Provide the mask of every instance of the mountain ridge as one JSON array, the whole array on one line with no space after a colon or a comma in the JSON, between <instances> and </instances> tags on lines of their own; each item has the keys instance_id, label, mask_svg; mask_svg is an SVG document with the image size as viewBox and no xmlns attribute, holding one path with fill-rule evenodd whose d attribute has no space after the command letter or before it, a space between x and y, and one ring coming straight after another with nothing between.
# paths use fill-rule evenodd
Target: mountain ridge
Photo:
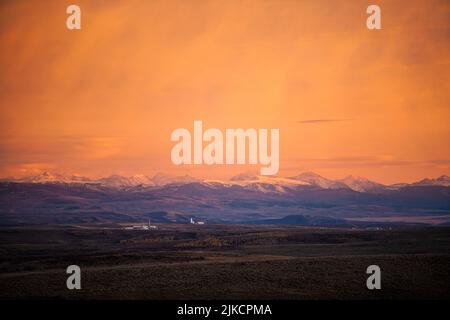
<instances>
[{"instance_id":1,"label":"mountain ridge","mask_svg":"<svg viewBox=\"0 0 450 320\"><path fill-rule=\"evenodd\" d=\"M370 193L376 193L388 190L396 190L410 186L439 186L450 187L450 177L446 175L442 175L436 178L427 178L411 183L400 183L387 185L370 180L364 177L350 175L344 178L335 180L326 178L314 172L302 172L298 175L286 177L272 176L262 176L249 172L245 172L234 176L227 180L213 180L197 178L187 175L179 176L168 174L160 173L150 176L139 174L131 176L124 176L116 174L96 179L76 174L66 175L58 173L52 173L48 171L44 171L36 175L23 177L16 179L11 177L0 179L4 182L29 183L55 183L78 184L98 184L103 186L115 188L146 187L161 187L174 184L178 185L196 183L214 185L232 186L237 185L257 191L266 192L277 192L282 193L300 187L312 187L335 190L342 189L349 189L357 192Z\"/></svg>"}]
</instances>

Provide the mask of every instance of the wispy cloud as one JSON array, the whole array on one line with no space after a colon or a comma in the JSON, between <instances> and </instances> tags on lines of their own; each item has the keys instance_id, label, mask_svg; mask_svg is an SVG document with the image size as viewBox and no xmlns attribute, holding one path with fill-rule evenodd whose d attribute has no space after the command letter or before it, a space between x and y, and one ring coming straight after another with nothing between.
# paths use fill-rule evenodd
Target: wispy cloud
<instances>
[{"instance_id":1,"label":"wispy cloud","mask_svg":"<svg viewBox=\"0 0 450 320\"><path fill-rule=\"evenodd\" d=\"M300 124L317 124L335 122L340 122L349 121L353 119L309 119L307 120L301 120L297 122Z\"/></svg>"},{"instance_id":2,"label":"wispy cloud","mask_svg":"<svg viewBox=\"0 0 450 320\"><path fill-rule=\"evenodd\" d=\"M286 159L286 163L291 163L293 164L285 168L291 169L295 168L298 169L298 163L307 164L311 167L313 165L319 168L344 168L367 167L422 167L433 167L447 169L450 167L450 159L440 159L418 160L411 160L399 159L389 155L383 155L379 156L357 156L339 157L317 158L298 158Z\"/></svg>"}]
</instances>

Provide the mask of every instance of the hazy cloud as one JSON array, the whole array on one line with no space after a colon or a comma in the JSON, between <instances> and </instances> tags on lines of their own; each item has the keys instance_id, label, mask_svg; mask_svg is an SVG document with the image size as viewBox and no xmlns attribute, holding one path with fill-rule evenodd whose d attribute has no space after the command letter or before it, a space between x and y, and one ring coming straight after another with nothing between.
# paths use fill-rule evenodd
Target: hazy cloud
<instances>
[{"instance_id":1,"label":"hazy cloud","mask_svg":"<svg viewBox=\"0 0 450 320\"><path fill-rule=\"evenodd\" d=\"M309 119L307 120L301 120L297 122L300 124L317 124L335 122L340 122L349 121L353 119Z\"/></svg>"}]
</instances>

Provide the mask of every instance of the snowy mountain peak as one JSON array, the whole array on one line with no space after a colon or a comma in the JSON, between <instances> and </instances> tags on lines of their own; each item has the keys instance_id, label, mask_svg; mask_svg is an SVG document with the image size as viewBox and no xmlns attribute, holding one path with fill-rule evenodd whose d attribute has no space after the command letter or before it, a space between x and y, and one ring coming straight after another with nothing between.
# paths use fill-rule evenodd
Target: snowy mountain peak
<instances>
[{"instance_id":1,"label":"snowy mountain peak","mask_svg":"<svg viewBox=\"0 0 450 320\"><path fill-rule=\"evenodd\" d=\"M351 175L339 180L336 181L343 183L351 189L355 191L362 192L370 192L381 191L387 188L383 185L379 183L370 180L364 177L363 177Z\"/></svg>"},{"instance_id":2,"label":"snowy mountain peak","mask_svg":"<svg viewBox=\"0 0 450 320\"><path fill-rule=\"evenodd\" d=\"M161 173L156 173L151 179L152 183L157 186L161 186L169 184L174 184L189 183L200 182L203 180L196 178L192 177L188 175L180 176L173 175Z\"/></svg>"},{"instance_id":3,"label":"snowy mountain peak","mask_svg":"<svg viewBox=\"0 0 450 320\"><path fill-rule=\"evenodd\" d=\"M66 183L91 181L88 178L78 175L67 176L62 174L56 173L51 173L47 171L45 171L35 176L29 176L21 178L17 180L18 182L35 183L47 183L54 182L52 183L59 182Z\"/></svg>"},{"instance_id":4,"label":"snowy mountain peak","mask_svg":"<svg viewBox=\"0 0 450 320\"><path fill-rule=\"evenodd\" d=\"M350 175L346 177L340 180L343 181L347 181L351 182L356 181L370 181L370 180L364 177L363 177L356 175Z\"/></svg>"},{"instance_id":5,"label":"snowy mountain peak","mask_svg":"<svg viewBox=\"0 0 450 320\"><path fill-rule=\"evenodd\" d=\"M259 178L260 176L255 173L251 172L245 172L234 176L229 180L232 181L252 181L259 180Z\"/></svg>"},{"instance_id":6,"label":"snowy mountain peak","mask_svg":"<svg viewBox=\"0 0 450 320\"><path fill-rule=\"evenodd\" d=\"M435 179L431 179L427 178L424 179L419 181L412 184L414 186L450 186L450 177L447 176L447 175L443 175Z\"/></svg>"},{"instance_id":7,"label":"snowy mountain peak","mask_svg":"<svg viewBox=\"0 0 450 320\"><path fill-rule=\"evenodd\" d=\"M290 178L292 179L310 184L310 185L315 186L326 189L333 189L348 188L345 184L328 179L321 176L320 175L313 172L304 172L300 174Z\"/></svg>"},{"instance_id":8,"label":"snowy mountain peak","mask_svg":"<svg viewBox=\"0 0 450 320\"><path fill-rule=\"evenodd\" d=\"M439 177L436 180L437 183L439 183L439 185L444 186L450 186L450 177L446 175L443 175Z\"/></svg>"},{"instance_id":9,"label":"snowy mountain peak","mask_svg":"<svg viewBox=\"0 0 450 320\"><path fill-rule=\"evenodd\" d=\"M307 171L308 172L303 172L296 176L298 178L323 178L323 177L316 173Z\"/></svg>"},{"instance_id":10,"label":"snowy mountain peak","mask_svg":"<svg viewBox=\"0 0 450 320\"><path fill-rule=\"evenodd\" d=\"M245 172L235 176L230 179L229 184L232 185L236 185L246 188L244 189L252 190L265 193L284 193L297 187L297 186L308 185L308 183L301 181L289 178L285 178L276 176L266 176L258 175L254 173L250 172Z\"/></svg>"}]
</instances>

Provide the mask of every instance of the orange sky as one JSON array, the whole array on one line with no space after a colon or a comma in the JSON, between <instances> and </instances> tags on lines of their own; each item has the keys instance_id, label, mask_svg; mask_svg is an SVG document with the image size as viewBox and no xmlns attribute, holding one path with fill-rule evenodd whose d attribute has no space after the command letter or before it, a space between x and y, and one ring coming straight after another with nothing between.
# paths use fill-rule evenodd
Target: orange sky
<instances>
[{"instance_id":1,"label":"orange sky","mask_svg":"<svg viewBox=\"0 0 450 320\"><path fill-rule=\"evenodd\" d=\"M280 175L289 175L308 170L334 179L355 173L385 183L415 180L450 173L450 1L389 1L245 0L85 1L2 1L0 6L0 176L23 176L44 170L98 176L116 173L128 175L142 173L150 175L158 171L219 178L229 177L250 167L234 166L175 167L170 160L170 133L177 128L186 127L192 131L193 119L202 120L205 128L280 128ZM382 31L366 30L366 7L374 2L382 8ZM66 28L66 6L77 3L82 9L82 30L70 31Z\"/></svg>"}]
</instances>

